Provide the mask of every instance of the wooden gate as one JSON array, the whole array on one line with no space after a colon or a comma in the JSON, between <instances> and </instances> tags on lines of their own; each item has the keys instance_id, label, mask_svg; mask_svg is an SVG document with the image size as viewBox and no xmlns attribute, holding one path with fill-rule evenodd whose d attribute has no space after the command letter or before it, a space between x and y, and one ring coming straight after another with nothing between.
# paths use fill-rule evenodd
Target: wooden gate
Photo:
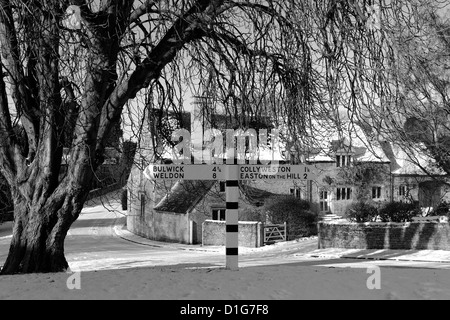
<instances>
[{"instance_id":1,"label":"wooden gate","mask_svg":"<svg viewBox=\"0 0 450 320\"><path fill-rule=\"evenodd\" d=\"M286 241L287 236L287 232L286 223L282 224L264 225L264 244L268 244L280 241Z\"/></svg>"}]
</instances>

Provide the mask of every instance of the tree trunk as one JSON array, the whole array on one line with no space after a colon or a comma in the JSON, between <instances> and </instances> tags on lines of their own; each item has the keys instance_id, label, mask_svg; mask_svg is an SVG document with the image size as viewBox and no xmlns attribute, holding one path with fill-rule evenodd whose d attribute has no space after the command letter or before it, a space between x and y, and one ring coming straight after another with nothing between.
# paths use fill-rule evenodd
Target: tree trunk
<instances>
[{"instance_id":1,"label":"tree trunk","mask_svg":"<svg viewBox=\"0 0 450 320\"><path fill-rule=\"evenodd\" d=\"M77 219L87 195L87 191L83 190L74 193L73 190L69 193L57 195L53 194L46 199L35 197L40 200L31 203L20 196L14 196L14 220L13 235L7 259L0 273L3 274L59 272L67 271L68 265L64 253L64 241L68 231L73 222Z\"/></svg>"}]
</instances>

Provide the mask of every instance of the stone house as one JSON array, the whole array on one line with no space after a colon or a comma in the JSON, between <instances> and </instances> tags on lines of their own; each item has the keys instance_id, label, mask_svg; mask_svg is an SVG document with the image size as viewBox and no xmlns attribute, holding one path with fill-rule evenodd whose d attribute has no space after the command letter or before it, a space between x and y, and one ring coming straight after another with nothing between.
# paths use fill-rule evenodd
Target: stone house
<instances>
[{"instance_id":1,"label":"stone house","mask_svg":"<svg viewBox=\"0 0 450 320\"><path fill-rule=\"evenodd\" d=\"M204 181L198 180L192 181L188 180L174 181L152 181L146 178L143 169L151 163L164 163L164 159L171 158L160 145L160 139L155 133L155 125L149 121L148 125L143 127L141 146L135 156L135 164L132 169L127 183L128 195L128 201L127 226L128 230L134 233L154 240L186 243L191 244L200 243L202 238L202 225L205 220L213 220L224 221L226 205L225 198L225 181ZM240 187L240 198L239 202L240 220L249 219L243 215L264 204L264 199L273 194L268 190L263 190L243 184ZM183 114L183 120L187 129L191 124L189 114ZM165 121L169 124L171 115L168 114Z\"/></svg>"},{"instance_id":2,"label":"stone house","mask_svg":"<svg viewBox=\"0 0 450 320\"><path fill-rule=\"evenodd\" d=\"M317 173L315 180L303 181L299 180L285 181L258 180L241 183L239 209L243 212L251 212L253 208L263 205L266 198L274 194L288 194L309 201L313 211L320 215L331 213L344 216L349 205L358 200L365 200L381 203L391 201L417 200L422 207L434 207L442 200L450 201L450 194L446 185L425 174L409 161L407 156L394 144L376 139L355 124L347 133L321 125L325 132L320 147L310 148L302 153L296 152L297 148L280 148L279 162L295 164L304 163L314 166ZM157 182L146 179L142 170L151 163L161 163L164 158L164 151L158 144L158 139L152 131L152 125L145 126L140 151L136 153L135 163L140 164L132 169L128 183L128 207L127 226L130 231L151 239L189 243L197 243L201 241L202 224L206 219L225 220L225 194L224 181L173 181ZM188 118L185 123L192 124Z\"/></svg>"},{"instance_id":3,"label":"stone house","mask_svg":"<svg viewBox=\"0 0 450 320\"><path fill-rule=\"evenodd\" d=\"M305 159L301 162L314 166L317 174L315 180L303 181L276 181L272 182L258 181L252 184L255 187L281 194L289 194L311 202L311 209L319 215L330 213L344 215L347 208L351 203L360 199L371 200L377 202L391 201L392 195L390 173L390 162L379 147L375 151L373 145L370 150L359 138L349 139L345 137L337 140L330 136L330 140L324 143L324 147L318 150L312 150L302 156L291 154L291 159ZM295 164L300 162L294 160L290 162Z\"/></svg>"},{"instance_id":4,"label":"stone house","mask_svg":"<svg viewBox=\"0 0 450 320\"><path fill-rule=\"evenodd\" d=\"M410 163L406 158L402 150L395 150L397 157L394 161L397 166L391 172L391 177L392 199L396 201L418 201L420 206L428 211L436 207L443 201L450 202L450 193L449 178L434 168L430 168L428 159L419 159L421 166L427 169L430 174L426 174L417 166Z\"/></svg>"},{"instance_id":5,"label":"stone house","mask_svg":"<svg viewBox=\"0 0 450 320\"><path fill-rule=\"evenodd\" d=\"M134 233L147 238L160 241L177 242L192 244L201 243L202 235L202 225L205 220L225 221L226 204L225 199L225 181L185 180L173 182L155 182L147 179L137 170L133 170L129 180L129 186L136 186L129 190L127 222L127 229ZM242 215L253 208L263 205L265 199L273 193L248 186L242 185L240 189L239 207L240 211L240 221L249 219Z\"/></svg>"},{"instance_id":6,"label":"stone house","mask_svg":"<svg viewBox=\"0 0 450 320\"><path fill-rule=\"evenodd\" d=\"M352 125L350 130L345 133L339 132L334 128L321 124L327 133L322 140L322 147L309 150L302 154L296 153L294 147L290 152L289 158L291 163L304 163L312 165L316 168L317 176L314 180L305 182L287 181L279 181L273 182L259 181L252 183L253 186L276 193L290 194L310 202L312 210L320 215L331 213L344 216L349 205L356 201L372 201L379 204L392 201L417 201L421 207L431 209L443 201L450 202L450 186L443 181L449 181L445 175L429 167L429 159L416 155L415 160L430 173L434 171L434 175L426 174L417 164L412 162L404 151L393 143L376 139L357 125Z\"/></svg>"}]
</instances>

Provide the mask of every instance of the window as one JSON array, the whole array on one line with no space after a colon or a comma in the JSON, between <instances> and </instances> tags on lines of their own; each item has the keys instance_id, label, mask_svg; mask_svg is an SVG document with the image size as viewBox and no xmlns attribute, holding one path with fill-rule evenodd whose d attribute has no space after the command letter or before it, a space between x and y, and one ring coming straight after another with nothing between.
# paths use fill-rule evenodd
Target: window
<instances>
[{"instance_id":1,"label":"window","mask_svg":"<svg viewBox=\"0 0 450 320\"><path fill-rule=\"evenodd\" d=\"M336 155L336 163L337 167L343 167L350 166L351 162L351 155Z\"/></svg>"},{"instance_id":2,"label":"window","mask_svg":"<svg viewBox=\"0 0 450 320\"><path fill-rule=\"evenodd\" d=\"M329 211L328 198L328 192L326 191L319 191L319 206L320 212L327 212Z\"/></svg>"},{"instance_id":3,"label":"window","mask_svg":"<svg viewBox=\"0 0 450 320\"><path fill-rule=\"evenodd\" d=\"M140 194L140 212L141 216L144 216L145 214L145 193L143 192L138 193Z\"/></svg>"},{"instance_id":4,"label":"window","mask_svg":"<svg viewBox=\"0 0 450 320\"><path fill-rule=\"evenodd\" d=\"M290 195L291 195L299 199L301 199L301 189L297 187L291 187L290 190Z\"/></svg>"},{"instance_id":5,"label":"window","mask_svg":"<svg viewBox=\"0 0 450 320\"><path fill-rule=\"evenodd\" d=\"M378 187L372 187L372 199L380 199L381 197L381 187L377 186Z\"/></svg>"},{"instance_id":6,"label":"window","mask_svg":"<svg viewBox=\"0 0 450 320\"><path fill-rule=\"evenodd\" d=\"M290 163L293 164L297 164L297 161L295 153L290 153Z\"/></svg>"},{"instance_id":7,"label":"window","mask_svg":"<svg viewBox=\"0 0 450 320\"><path fill-rule=\"evenodd\" d=\"M226 190L226 185L225 181L220 181L219 184L219 192L225 192Z\"/></svg>"},{"instance_id":8,"label":"window","mask_svg":"<svg viewBox=\"0 0 450 320\"><path fill-rule=\"evenodd\" d=\"M305 162L304 155L302 154L294 153L290 153L290 157L289 160L290 164L298 164L303 163Z\"/></svg>"},{"instance_id":9,"label":"window","mask_svg":"<svg viewBox=\"0 0 450 320\"><path fill-rule=\"evenodd\" d=\"M225 215L226 209L212 209L212 220L225 221Z\"/></svg>"},{"instance_id":10,"label":"window","mask_svg":"<svg viewBox=\"0 0 450 320\"><path fill-rule=\"evenodd\" d=\"M407 196L408 190L407 191L407 186L405 185L400 185L398 191L399 196Z\"/></svg>"},{"instance_id":11,"label":"window","mask_svg":"<svg viewBox=\"0 0 450 320\"><path fill-rule=\"evenodd\" d=\"M350 200L352 197L352 189L350 188L337 188L336 193L336 200Z\"/></svg>"},{"instance_id":12,"label":"window","mask_svg":"<svg viewBox=\"0 0 450 320\"><path fill-rule=\"evenodd\" d=\"M105 159L103 164L108 164L113 165L117 164L117 159L115 158L109 158Z\"/></svg>"}]
</instances>

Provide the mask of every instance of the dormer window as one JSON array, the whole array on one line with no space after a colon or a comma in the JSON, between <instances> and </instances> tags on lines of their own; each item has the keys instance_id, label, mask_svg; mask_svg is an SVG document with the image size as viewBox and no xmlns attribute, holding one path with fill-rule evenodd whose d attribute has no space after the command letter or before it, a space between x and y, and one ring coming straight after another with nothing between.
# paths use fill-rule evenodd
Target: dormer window
<instances>
[{"instance_id":1,"label":"dormer window","mask_svg":"<svg viewBox=\"0 0 450 320\"><path fill-rule=\"evenodd\" d=\"M290 164L297 164L296 154L294 153L290 153Z\"/></svg>"},{"instance_id":2,"label":"dormer window","mask_svg":"<svg viewBox=\"0 0 450 320\"><path fill-rule=\"evenodd\" d=\"M289 160L290 164L297 164L304 163L305 161L304 159L304 155L296 153L290 153L290 157Z\"/></svg>"},{"instance_id":3,"label":"dormer window","mask_svg":"<svg viewBox=\"0 0 450 320\"><path fill-rule=\"evenodd\" d=\"M339 154L341 155L336 155L336 166L339 167L346 167L351 165L352 156L347 154Z\"/></svg>"}]
</instances>

